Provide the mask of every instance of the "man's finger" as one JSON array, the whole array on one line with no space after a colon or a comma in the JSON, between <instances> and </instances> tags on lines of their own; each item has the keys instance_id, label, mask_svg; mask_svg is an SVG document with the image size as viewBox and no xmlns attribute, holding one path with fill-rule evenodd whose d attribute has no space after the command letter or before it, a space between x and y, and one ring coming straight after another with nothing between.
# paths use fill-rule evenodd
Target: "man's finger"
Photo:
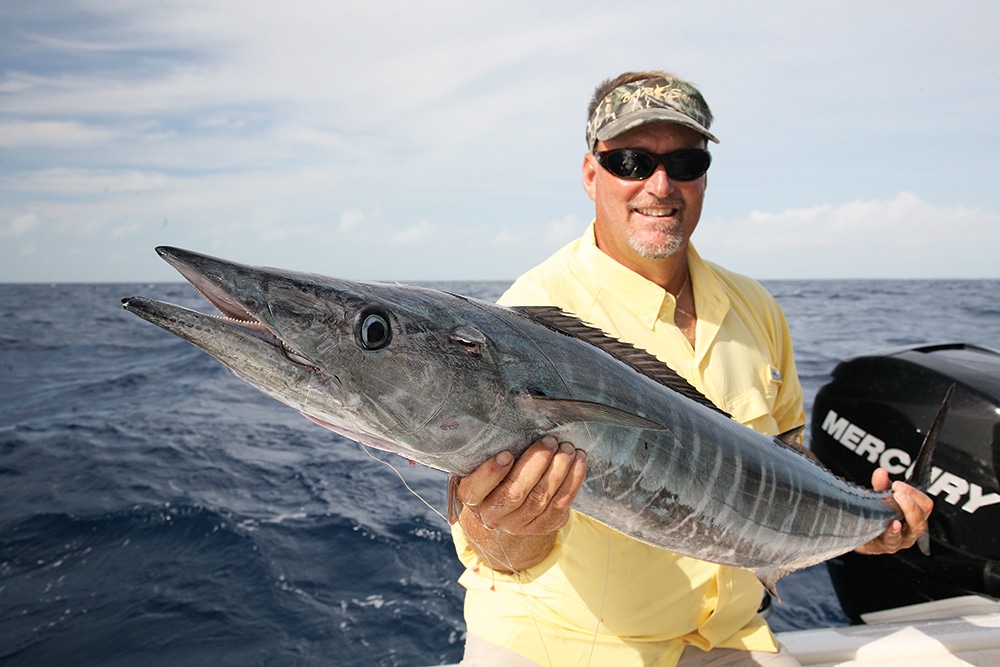
<instances>
[{"instance_id":1,"label":"man's finger","mask_svg":"<svg viewBox=\"0 0 1000 667\"><path fill-rule=\"evenodd\" d=\"M548 466L533 488L529 490L517 509L509 513L498 527L508 531L551 532L560 528L568 516L564 509L550 510L550 505L559 493L574 467L576 459L576 449L571 443L561 443L551 455Z\"/></svg>"},{"instance_id":2,"label":"man's finger","mask_svg":"<svg viewBox=\"0 0 1000 667\"><path fill-rule=\"evenodd\" d=\"M484 500L484 507L501 516L505 516L521 507L549 469L554 455L558 449L558 443L554 437L546 436L530 446L515 463L506 476L489 494Z\"/></svg>"},{"instance_id":3,"label":"man's finger","mask_svg":"<svg viewBox=\"0 0 1000 667\"><path fill-rule=\"evenodd\" d=\"M876 491L884 491L889 489L891 485L890 479L888 471L883 468L877 468L873 471L872 478L872 488Z\"/></svg>"},{"instance_id":4,"label":"man's finger","mask_svg":"<svg viewBox=\"0 0 1000 667\"><path fill-rule=\"evenodd\" d=\"M509 473L514 462L514 456L505 450L486 462L459 482L457 494L459 499L466 505L472 507L477 507L481 505L486 497L504 480Z\"/></svg>"},{"instance_id":5,"label":"man's finger","mask_svg":"<svg viewBox=\"0 0 1000 667\"><path fill-rule=\"evenodd\" d=\"M902 482L893 483L893 496L904 515L907 546L911 546L916 540L927 528L927 518L933 506L931 501L925 495Z\"/></svg>"},{"instance_id":6,"label":"man's finger","mask_svg":"<svg viewBox=\"0 0 1000 667\"><path fill-rule=\"evenodd\" d=\"M575 450L569 470L558 489L552 495L546 507L545 511L533 520L530 526L531 531L544 532L551 532L559 529L567 522L572 503L585 481L587 468L586 461L586 453L581 450Z\"/></svg>"}]
</instances>

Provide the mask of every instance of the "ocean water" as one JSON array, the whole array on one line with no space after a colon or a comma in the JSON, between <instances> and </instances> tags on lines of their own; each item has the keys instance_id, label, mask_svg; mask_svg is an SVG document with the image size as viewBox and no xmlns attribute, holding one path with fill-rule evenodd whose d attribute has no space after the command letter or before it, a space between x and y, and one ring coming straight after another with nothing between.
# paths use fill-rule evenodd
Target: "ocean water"
<instances>
[{"instance_id":1,"label":"ocean water","mask_svg":"<svg viewBox=\"0 0 1000 667\"><path fill-rule=\"evenodd\" d=\"M204 301L188 285L0 285L0 665L428 665L459 661L463 645L462 594L447 524L410 491L384 463L390 461L416 493L440 511L445 507L446 476L386 455L376 458L242 383L207 354L122 310L119 298L140 294L201 309ZM1000 281L778 281L766 283L784 308L792 330L807 409L839 358L890 347L957 340L1000 349ZM822 566L798 572L782 581L783 600L770 620L777 631L847 624ZM506 284L475 282L431 285L487 299L496 298Z\"/></svg>"}]
</instances>

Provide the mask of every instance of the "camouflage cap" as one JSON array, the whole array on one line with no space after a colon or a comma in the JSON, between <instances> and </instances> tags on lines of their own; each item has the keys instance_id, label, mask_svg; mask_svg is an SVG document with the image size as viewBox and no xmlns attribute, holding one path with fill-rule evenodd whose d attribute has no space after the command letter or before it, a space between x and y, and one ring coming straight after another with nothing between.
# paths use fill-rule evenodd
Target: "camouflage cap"
<instances>
[{"instance_id":1,"label":"camouflage cap","mask_svg":"<svg viewBox=\"0 0 1000 667\"><path fill-rule=\"evenodd\" d=\"M672 122L694 129L715 143L720 141L708 131L711 121L711 114L707 104L701 94L693 85L676 78L651 78L621 85L607 94L597 106L587 125L587 139L589 151L594 149L599 141L605 141L641 125L652 122Z\"/></svg>"}]
</instances>

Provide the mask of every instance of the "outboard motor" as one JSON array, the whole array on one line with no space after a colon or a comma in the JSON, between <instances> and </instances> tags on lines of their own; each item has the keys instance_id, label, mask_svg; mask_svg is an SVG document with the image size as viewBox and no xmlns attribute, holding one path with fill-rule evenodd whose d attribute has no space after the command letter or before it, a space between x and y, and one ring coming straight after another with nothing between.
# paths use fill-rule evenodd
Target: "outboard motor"
<instances>
[{"instance_id":1,"label":"outboard motor","mask_svg":"<svg viewBox=\"0 0 1000 667\"><path fill-rule=\"evenodd\" d=\"M902 479L913 460L949 386L956 385L932 460L933 469L928 493L936 503L930 520L931 554L928 558L915 547L893 555L863 556L851 552L828 562L828 570L844 611L856 623L862 613L970 594L1000 598L1000 352L962 343L908 348L847 359L835 366L833 380L818 391L812 413L810 450L834 473L869 488L873 470L879 466L888 469L893 479Z\"/></svg>"}]
</instances>

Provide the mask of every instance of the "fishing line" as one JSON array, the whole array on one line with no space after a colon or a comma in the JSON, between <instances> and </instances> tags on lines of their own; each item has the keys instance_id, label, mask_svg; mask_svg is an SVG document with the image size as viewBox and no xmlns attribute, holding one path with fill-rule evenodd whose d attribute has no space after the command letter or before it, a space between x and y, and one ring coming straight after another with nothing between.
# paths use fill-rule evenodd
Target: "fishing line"
<instances>
[{"instance_id":1,"label":"fishing line","mask_svg":"<svg viewBox=\"0 0 1000 667\"><path fill-rule=\"evenodd\" d=\"M588 666L592 664L600 632L600 628L603 623L604 608L607 600L611 566L611 530L605 526L606 542L606 561L603 592L600 607L597 616L597 623L594 630L590 654L587 661ZM601 488L604 502L607 502L609 494L602 469L599 474L596 466L593 472L589 471L590 462L588 458L588 476L597 475L602 481ZM595 440L596 434L592 433L590 424L583 424L584 430L591 443Z\"/></svg>"},{"instance_id":2,"label":"fishing line","mask_svg":"<svg viewBox=\"0 0 1000 667\"><path fill-rule=\"evenodd\" d=\"M606 564L605 571L604 590L598 614L597 624L595 628L592 642L590 655L588 657L588 665L592 664L600 630L603 620L604 607L607 600L608 591L608 587L610 579L611 559L611 533L610 529L606 529Z\"/></svg>"},{"instance_id":3,"label":"fishing line","mask_svg":"<svg viewBox=\"0 0 1000 667\"><path fill-rule=\"evenodd\" d=\"M546 662L550 667L554 664L538 619L532 604L532 597L525 589L519 573L513 568L511 559L500 538L501 530L495 529L497 545L500 549L508 568L513 575L524 600L527 612L538 635L539 641L545 654ZM605 526L605 565L603 593L597 615L597 620L592 637L590 650L586 664L588 666L593 664L605 607L607 601L611 567L611 554L612 530ZM609 497L604 470L599 467L588 471L588 477L597 476L601 481L601 492L606 502ZM597 436L591 430L590 424L582 424L584 437L582 439L592 443ZM588 467L592 464L588 458Z\"/></svg>"},{"instance_id":4,"label":"fishing line","mask_svg":"<svg viewBox=\"0 0 1000 667\"><path fill-rule=\"evenodd\" d=\"M515 578L528 605L528 610L539 636L540 641L545 652L547 661L550 666L553 664L540 627L531 606L530 599L523 587L519 573L513 569L513 564L500 539L500 530L496 528L497 538L497 543L508 566ZM369 457L391 469L401 481L406 489L443 520L449 524L447 517L435 508L411 487L399 471L390 463L375 456L366 445L359 443L360 447Z\"/></svg>"},{"instance_id":5,"label":"fishing line","mask_svg":"<svg viewBox=\"0 0 1000 667\"><path fill-rule=\"evenodd\" d=\"M417 498L432 511L448 524L448 520L446 516L435 508L432 504L427 501L411 487L402 475L392 464L373 455L366 445L359 443L363 451L371 458L375 461L381 463L391 469L397 476L409 492Z\"/></svg>"},{"instance_id":6,"label":"fishing line","mask_svg":"<svg viewBox=\"0 0 1000 667\"><path fill-rule=\"evenodd\" d=\"M530 596L524 588L520 577L520 573L514 570L512 561L500 539L500 530L496 528L497 538L497 543L508 566L514 576L527 606L527 611L534 625L543 649L546 655L546 660L549 665L553 664L552 659L530 600ZM447 517L437 509L412 488L400 472L389 462L376 457L366 445L358 443L362 450L373 460L384 465L394 472L407 490L446 523L449 523ZM597 640L603 620L603 611L607 596L607 590L610 573L610 546L611 534L610 529L607 533L607 547L604 592L593 637L590 656L588 658L588 665L592 663L593 657L593 652L596 648ZM607 496L607 492L604 488L604 495Z\"/></svg>"},{"instance_id":7,"label":"fishing line","mask_svg":"<svg viewBox=\"0 0 1000 667\"><path fill-rule=\"evenodd\" d=\"M515 579L527 606L527 610L538 635L539 641L545 654L546 661L550 667L552 667L553 663L540 626L531 603L531 598L525 590L519 572L514 569L512 562L504 547L500 537L501 532L499 528L495 530L497 544L500 549L508 567Z\"/></svg>"},{"instance_id":8,"label":"fishing line","mask_svg":"<svg viewBox=\"0 0 1000 667\"><path fill-rule=\"evenodd\" d=\"M553 664L547 648L540 628L530 603L529 597L524 590L520 578L519 573L514 570L513 564L500 539L500 530L496 528L497 538L497 544L501 550L503 557L521 589L522 594L528 602L528 610L545 651L547 661L550 666ZM360 447L369 457L391 469L401 481L406 489L448 524L448 519L411 487L402 475L392 464L373 455L366 445L359 443Z\"/></svg>"}]
</instances>

